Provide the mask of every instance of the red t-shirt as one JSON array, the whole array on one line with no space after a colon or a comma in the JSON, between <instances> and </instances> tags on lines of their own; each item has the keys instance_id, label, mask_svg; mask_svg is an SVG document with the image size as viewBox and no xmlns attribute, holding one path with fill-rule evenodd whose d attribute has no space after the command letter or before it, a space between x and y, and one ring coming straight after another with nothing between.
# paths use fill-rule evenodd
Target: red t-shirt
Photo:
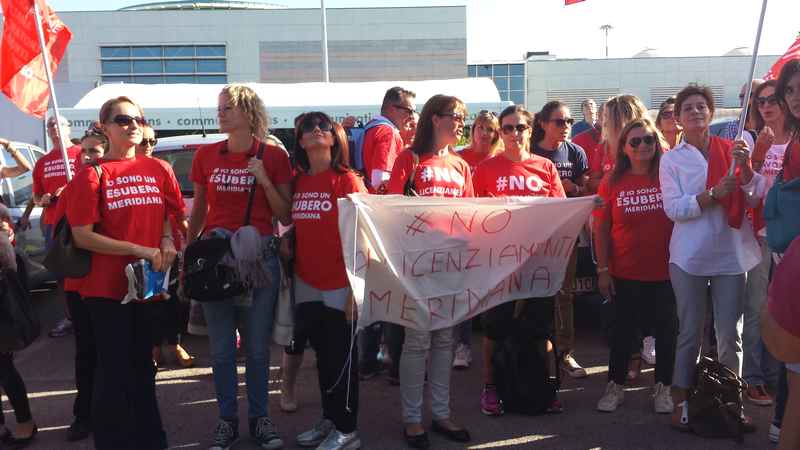
<instances>
[{"instance_id":1,"label":"red t-shirt","mask_svg":"<svg viewBox=\"0 0 800 450\"><path fill-rule=\"evenodd\" d=\"M419 157L419 163L416 170L413 184L415 192L420 196L453 197L474 197L473 187L470 170L468 164L456 154L451 152L442 157L429 153ZM404 188L413 167L413 154L411 150L405 150L398 157L392 170L387 190L389 194L403 194Z\"/></svg>"},{"instance_id":2,"label":"red t-shirt","mask_svg":"<svg viewBox=\"0 0 800 450\"><path fill-rule=\"evenodd\" d=\"M477 168L473 182L476 197L515 196L536 196L565 198L566 196L555 164L548 159L537 155L531 155L531 158L521 162L514 162L501 154L482 163Z\"/></svg>"},{"instance_id":3,"label":"red t-shirt","mask_svg":"<svg viewBox=\"0 0 800 450\"><path fill-rule=\"evenodd\" d=\"M366 192L366 188L361 178L353 172L342 173L330 169L316 175L300 175L297 179L293 196L292 215L296 236L296 258L295 269L298 276L305 282L315 288L322 290L333 290L350 286L346 274L338 225L338 209L337 200L355 192Z\"/></svg>"},{"instance_id":4,"label":"red t-shirt","mask_svg":"<svg viewBox=\"0 0 800 450\"><path fill-rule=\"evenodd\" d=\"M227 140L212 144L200 146L194 156L191 173L191 181L205 187L208 210L204 231L216 228L222 228L234 232L243 225L250 189L255 179L249 172L247 168L249 160L256 156L260 142L254 138L250 151L238 153L227 151ZM263 156L263 164L267 175L275 186L290 184L292 173L287 151L275 146L265 145ZM262 235L273 234L272 218L273 214L265 193L261 186L256 186L250 221L251 225L256 226Z\"/></svg>"},{"instance_id":5,"label":"red t-shirt","mask_svg":"<svg viewBox=\"0 0 800 450\"><path fill-rule=\"evenodd\" d=\"M103 185L101 189L97 172L89 167L81 171L71 184L69 197L81 201L71 201L66 207L67 217L72 227L94 225L94 231L113 239L125 241L152 248L159 248L165 219L172 214L177 215L182 214L182 197L179 185L173 174L165 170L163 165L151 158L134 158L130 159L102 161ZM127 291L127 279L123 270L126 265L136 260L134 256L121 256L92 253L91 269L79 291L82 297L97 297L121 300Z\"/></svg>"},{"instance_id":6,"label":"red t-shirt","mask_svg":"<svg viewBox=\"0 0 800 450\"><path fill-rule=\"evenodd\" d=\"M647 175L635 175L627 173L611 187L609 184L610 176L606 176L599 186L598 195L603 199L604 207L593 212L597 220L611 220L611 236L609 260L609 273L615 277L628 280L645 281L661 281L668 280L669 246L673 223L666 215L663 209L662 195L658 178Z\"/></svg>"},{"instance_id":7,"label":"red t-shirt","mask_svg":"<svg viewBox=\"0 0 800 450\"><path fill-rule=\"evenodd\" d=\"M599 174L602 176L612 171L615 165L615 161L611 160L604 143L600 143L594 147L593 156L589 159L590 173L595 174Z\"/></svg>"},{"instance_id":8,"label":"red t-shirt","mask_svg":"<svg viewBox=\"0 0 800 450\"><path fill-rule=\"evenodd\" d=\"M49 153L38 160L35 165L33 171L33 194L37 196L41 196L48 193L52 195L60 188L67 184L66 175L63 157L61 151L57 149L53 149ZM68 148L67 151L70 167L73 174L76 172L76 158L79 158L81 151L81 146L75 145ZM47 225L56 224L54 203L50 203L52 204L44 209L42 217L42 222Z\"/></svg>"},{"instance_id":9,"label":"red t-shirt","mask_svg":"<svg viewBox=\"0 0 800 450\"><path fill-rule=\"evenodd\" d=\"M470 168L472 175L474 176L477 166L484 161L488 160L491 156L487 153L479 153L475 151L470 148L466 148L460 152L459 156L467 162Z\"/></svg>"},{"instance_id":10,"label":"red t-shirt","mask_svg":"<svg viewBox=\"0 0 800 450\"><path fill-rule=\"evenodd\" d=\"M593 156L594 150L600 142L601 138L601 132L597 128L593 127L581 133L572 138L572 142L579 146L585 150L590 169Z\"/></svg>"},{"instance_id":11,"label":"red t-shirt","mask_svg":"<svg viewBox=\"0 0 800 450\"><path fill-rule=\"evenodd\" d=\"M768 293L768 309L774 320L785 330L800 339L800 298L797 294L800 289L800 252L800 237L794 239L782 257L782 259L775 269Z\"/></svg>"},{"instance_id":12,"label":"red t-shirt","mask_svg":"<svg viewBox=\"0 0 800 450\"><path fill-rule=\"evenodd\" d=\"M370 178L373 170L379 170L387 172L391 172L397 156L404 150L404 144L402 138L399 132L395 127L388 125L379 125L369 129L365 134L363 145L363 161L366 177Z\"/></svg>"}]
</instances>

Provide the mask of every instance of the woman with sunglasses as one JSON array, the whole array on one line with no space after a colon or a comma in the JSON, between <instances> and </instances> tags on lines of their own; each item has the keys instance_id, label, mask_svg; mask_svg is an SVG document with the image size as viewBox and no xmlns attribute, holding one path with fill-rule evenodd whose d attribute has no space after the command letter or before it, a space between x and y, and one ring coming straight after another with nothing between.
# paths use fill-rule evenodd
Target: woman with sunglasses
<instances>
[{"instance_id":1,"label":"woman with sunglasses","mask_svg":"<svg viewBox=\"0 0 800 450\"><path fill-rule=\"evenodd\" d=\"M388 186L388 193L393 194L411 193L422 196L447 197L473 197L472 179L468 164L452 150L463 134L466 105L455 96L435 95L429 99L423 107L413 145L399 155L393 167ZM452 421L450 407L450 383L453 355L453 340L454 326L433 331L423 331L406 327L400 365L400 385L405 438L409 447L424 449L431 445L422 423L423 388L426 383L426 359L429 360L427 383L430 387L434 431L455 442L466 442L470 440L469 432ZM406 185L410 185L410 192L406 192ZM439 174L446 173L450 176L444 177Z\"/></svg>"},{"instance_id":2,"label":"woman with sunglasses","mask_svg":"<svg viewBox=\"0 0 800 450\"><path fill-rule=\"evenodd\" d=\"M655 123L666 142L666 146L664 150L668 150L677 146L680 141L682 134L682 129L677 122L675 114L675 97L671 96L661 104L656 119Z\"/></svg>"},{"instance_id":3,"label":"woman with sunglasses","mask_svg":"<svg viewBox=\"0 0 800 450\"><path fill-rule=\"evenodd\" d=\"M142 127L146 123L141 108L127 97L117 97L105 102L100 109L99 120L109 143L108 151L100 163L100 175L92 168L84 168L70 184L70 196L82 200L68 203L66 211L76 246L92 252L91 269L78 290L88 311L97 354L97 364L92 402L92 426L95 448L100 449L164 449L167 445L155 393L155 371L151 357L152 342L151 305L145 302L120 303L128 291L128 282L125 273L126 265L142 259L147 260L157 272L171 265L177 255L168 218L170 214L182 214L182 196L175 176L156 161L146 158L136 158L135 149L142 136Z\"/></svg>"},{"instance_id":4,"label":"woman with sunglasses","mask_svg":"<svg viewBox=\"0 0 800 450\"><path fill-rule=\"evenodd\" d=\"M670 391L673 369L677 328L676 305L668 273L669 244L673 223L664 213L658 176L659 162L663 151L656 127L649 119L643 118L631 122L621 131L614 170L601 183L598 194L603 200L603 208L594 211L598 281L598 288L603 297L615 303L615 314L611 334L608 382L604 393L597 405L598 411L613 412L624 402L623 387L631 354L639 348L632 348L642 323L652 324L655 331L658 358L656 364L654 394L654 411L665 415L674 411Z\"/></svg>"},{"instance_id":5,"label":"woman with sunglasses","mask_svg":"<svg viewBox=\"0 0 800 450\"><path fill-rule=\"evenodd\" d=\"M267 131L267 115L263 102L251 88L241 84L231 84L224 87L218 97L218 118L221 132L229 136L224 141L199 147L194 157L191 173L194 189L194 200L187 233L188 244L208 233L233 233L243 226L250 190L254 189L250 225L255 226L261 236L258 252L266 256L265 263L272 281L280 278L278 256L268 248L273 235L273 218L287 223L290 212L290 193L291 169L287 153L278 147L263 144ZM210 449L216 450L229 448L240 437L237 401L238 382L236 368L236 336L238 320L244 321L243 340L246 344L246 372L249 434L263 449L282 449L283 443L268 415L269 342L271 337L274 309L279 287L276 282L267 287L253 289L251 298L244 302L223 301L202 303L207 323L214 381L219 409L219 419L213 433ZM264 155L257 159L261 148Z\"/></svg>"},{"instance_id":6,"label":"woman with sunglasses","mask_svg":"<svg viewBox=\"0 0 800 450\"><path fill-rule=\"evenodd\" d=\"M158 366L162 365L161 346L166 339L170 353L174 355L176 361L181 367L188 368L194 366L194 359L180 344L180 330L184 327L180 325L181 309L185 306L178 303L177 283L171 283L170 297L165 301L157 303L154 307L154 330L152 355L154 363ZM136 154L140 157L153 158L153 154L157 141L154 129L148 124L143 127L143 134L142 141L137 145ZM187 221L183 213L179 216L170 216L170 222L176 249L182 252L187 228ZM174 173L171 165L162 159L154 158L163 165L165 169Z\"/></svg>"},{"instance_id":7,"label":"woman with sunglasses","mask_svg":"<svg viewBox=\"0 0 800 450\"><path fill-rule=\"evenodd\" d=\"M675 363L673 396L677 405L672 418L672 425L683 430L688 427L687 392L694 384L695 367L699 357L706 309L708 288L710 283L717 343L718 360L740 376L742 367L742 347L741 322L744 309L746 272L757 266L761 258L750 220L745 215L745 208L758 206L766 191L764 177L751 169L748 147L744 141L731 142L710 134L709 126L714 114L714 98L710 88L690 84L678 93L675 106L685 139L675 148L662 156L659 172L665 214L675 223L670 243L670 279L675 293L679 323ZM735 162L736 175L728 175L729 168ZM753 430L748 418L747 431Z\"/></svg>"},{"instance_id":8,"label":"woman with sunglasses","mask_svg":"<svg viewBox=\"0 0 800 450\"><path fill-rule=\"evenodd\" d=\"M554 162L530 152L531 135L534 119L532 114L519 105L512 105L503 110L499 117L504 149L502 153L480 164L476 171L474 183L476 196L481 197L510 196L537 196L561 198L566 197L560 176ZM514 320L515 305L519 302L507 302L488 311L483 315L485 334L482 344L484 386L480 400L481 410L485 415L498 416L503 414L503 408L496 389L492 359L497 342L506 338L511 327L509 322ZM521 319L530 321L536 330L548 335L552 334L554 311L554 297L523 300L518 305L524 305L524 310L520 315ZM548 412L561 412L562 408L559 401L555 399ZM541 351L549 353L553 351L552 344L548 340ZM551 356L547 361L553 361Z\"/></svg>"},{"instance_id":9,"label":"woman with sunglasses","mask_svg":"<svg viewBox=\"0 0 800 450\"><path fill-rule=\"evenodd\" d=\"M299 446L330 450L355 450L361 446L357 431L358 399L357 349L350 344L354 337L351 292L344 264L338 227L338 213L337 200L352 193L367 192L362 179L348 167L347 137L341 125L332 122L329 116L320 112L305 113L295 132L295 163L298 174L294 186L292 210L292 219L295 229L296 249L295 268L296 327L301 335L307 336L317 355L318 380L322 401L322 418L312 429L297 436Z\"/></svg>"},{"instance_id":10,"label":"woman with sunglasses","mask_svg":"<svg viewBox=\"0 0 800 450\"><path fill-rule=\"evenodd\" d=\"M767 406L772 404L772 399L766 388L766 384L776 384L779 368L777 361L767 352L761 339L760 328L761 311L767 299L767 292L771 262L771 253L766 242L766 225L763 219L763 204L751 211L762 257L761 263L747 273L747 288L744 315L743 340L743 378L749 384L745 394L747 400L757 405ZM752 157L753 169L765 177L767 189L771 187L782 166L785 153L794 132L791 122L787 120L785 107L779 100L776 94L777 80L769 80L759 85L753 92L753 102L754 108L752 118L759 132Z\"/></svg>"}]
</instances>

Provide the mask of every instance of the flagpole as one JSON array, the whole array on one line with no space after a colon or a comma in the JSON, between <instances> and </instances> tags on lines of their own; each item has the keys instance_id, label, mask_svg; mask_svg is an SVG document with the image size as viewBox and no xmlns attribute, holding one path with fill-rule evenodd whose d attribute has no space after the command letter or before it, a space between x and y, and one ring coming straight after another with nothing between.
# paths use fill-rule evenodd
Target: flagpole
<instances>
[{"instance_id":1,"label":"flagpole","mask_svg":"<svg viewBox=\"0 0 800 450\"><path fill-rule=\"evenodd\" d=\"M768 0L763 0L755 41L753 48L748 82L746 85L745 100L743 104L736 135L736 139L741 140L742 138L747 119L749 113L750 99L754 77L755 68L757 60L764 19ZM736 161L732 160L728 175L731 176L735 173ZM751 153L755 149L750 149Z\"/></svg>"},{"instance_id":2,"label":"flagpole","mask_svg":"<svg viewBox=\"0 0 800 450\"><path fill-rule=\"evenodd\" d=\"M322 46L323 68L323 81L328 82L330 81L329 72L328 46L327 27L327 15L326 11L325 0L321 0L321 17L322 39Z\"/></svg>"},{"instance_id":3,"label":"flagpole","mask_svg":"<svg viewBox=\"0 0 800 450\"><path fill-rule=\"evenodd\" d=\"M61 117L59 111L57 100L51 73L49 57L46 47L43 33L41 14L37 0L33 0L33 4L35 16L36 27L44 65L45 73L47 78L50 95L53 106L56 123L56 131L60 144L62 156L65 166L65 171L67 182L71 181L72 177L72 172L69 163L69 159L67 151L66 139L61 132Z\"/></svg>"}]
</instances>

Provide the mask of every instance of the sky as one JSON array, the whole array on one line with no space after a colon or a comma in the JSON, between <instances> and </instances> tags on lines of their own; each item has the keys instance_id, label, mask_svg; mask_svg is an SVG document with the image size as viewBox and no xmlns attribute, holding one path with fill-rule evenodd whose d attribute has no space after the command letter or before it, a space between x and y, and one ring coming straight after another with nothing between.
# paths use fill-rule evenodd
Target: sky
<instances>
[{"instance_id":1,"label":"sky","mask_svg":"<svg viewBox=\"0 0 800 450\"><path fill-rule=\"evenodd\" d=\"M560 58L603 58L605 53L602 25L609 24L614 28L608 34L609 57L629 57L646 48L653 48L658 56L700 56L721 55L736 47L753 47L762 1L758 0L586 0L575 5L565 6L563 0L326 0L327 8L453 5L467 5L467 59L468 63L511 60L521 60L527 51L548 51ZM793 43L800 31L798 0L769 0L760 46L760 54L781 55ZM56 11L111 10L148 2L144 0L47 0ZM318 8L321 0L271 0L267 3L275 3L294 8Z\"/></svg>"}]
</instances>

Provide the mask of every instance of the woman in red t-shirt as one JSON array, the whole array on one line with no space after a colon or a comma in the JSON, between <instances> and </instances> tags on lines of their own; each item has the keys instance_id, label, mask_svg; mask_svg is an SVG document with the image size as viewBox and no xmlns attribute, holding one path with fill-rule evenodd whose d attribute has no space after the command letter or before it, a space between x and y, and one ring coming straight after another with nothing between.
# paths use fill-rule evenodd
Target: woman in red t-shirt
<instances>
[{"instance_id":1,"label":"woman in red t-shirt","mask_svg":"<svg viewBox=\"0 0 800 450\"><path fill-rule=\"evenodd\" d=\"M609 99L604 105L602 140L595 150L590 168L589 179L587 185L589 194L596 191L604 175L613 169L616 159L616 147L621 130L629 123L634 120L647 117L647 109L638 97L631 95L619 95Z\"/></svg>"},{"instance_id":2,"label":"woman in red t-shirt","mask_svg":"<svg viewBox=\"0 0 800 450\"><path fill-rule=\"evenodd\" d=\"M167 445L155 395L154 368L151 358L151 304L140 302L120 303L129 288L124 266L141 259L148 260L156 271L171 266L176 254L168 218L169 214L179 213L182 199L177 180L156 161L135 157L135 146L142 138L142 126L146 123L141 108L127 97L118 97L103 103L98 118L109 143L109 148L100 165L102 177L94 170L82 170L71 183L69 197L82 200L69 202L66 213L73 232L76 246L92 252L91 269L78 290L88 310L97 353L97 364L94 394L92 400L92 429L96 449L164 449Z\"/></svg>"},{"instance_id":3,"label":"woman in red t-shirt","mask_svg":"<svg viewBox=\"0 0 800 450\"><path fill-rule=\"evenodd\" d=\"M500 125L496 115L492 112L485 110L481 110L477 115L472 125L470 135L470 145L458 154L468 163L473 176L477 167L480 163L493 157L502 151L503 146L500 136Z\"/></svg>"},{"instance_id":4,"label":"woman in red t-shirt","mask_svg":"<svg viewBox=\"0 0 800 450\"><path fill-rule=\"evenodd\" d=\"M388 193L443 197L473 197L472 179L468 164L451 150L462 136L466 111L464 103L454 96L435 95L426 102L422 111L413 145L399 155L393 167L388 186ZM430 361L427 384L431 387L431 406L433 418L433 430L454 441L465 442L470 440L469 432L452 421L449 407L451 366L453 359L453 326L433 331L422 331L411 328L406 328L400 366L400 384L404 424L404 435L409 446L413 448L428 448L429 441L422 423L423 388L425 384L426 358Z\"/></svg>"},{"instance_id":5,"label":"woman in red t-shirt","mask_svg":"<svg viewBox=\"0 0 800 450\"><path fill-rule=\"evenodd\" d=\"M500 113L499 120L501 126L504 149L502 153L480 164L476 172L474 182L476 196L483 197L506 196L535 196L567 198L556 165L547 158L533 154L530 149L531 137L535 116L519 105L508 107ZM492 360L496 342L507 337L511 327L509 322L513 320L517 302L506 302L486 312L483 317L485 335L482 343L484 387L482 391L480 402L482 412L487 415L494 416L503 414L502 403L498 396L494 380L494 372ZM554 297L524 300L518 304L525 309L519 316L528 319L535 318L543 327L548 328L547 335L552 332L554 313ZM562 408L557 398L549 408L550 412L560 412ZM545 346L548 353L553 351L552 344L548 341ZM545 360L553 361L552 356Z\"/></svg>"},{"instance_id":6,"label":"woman in red t-shirt","mask_svg":"<svg viewBox=\"0 0 800 450\"><path fill-rule=\"evenodd\" d=\"M361 443L356 431L358 408L358 378L355 348L350 345L353 336L352 295L345 268L338 226L338 212L337 199L344 198L350 193L367 192L361 177L347 167L348 155L347 138L343 128L321 112L311 112L305 114L295 130L295 160L298 173L293 190L292 219L295 229L295 261L296 335L307 336L317 355L317 368L323 408L322 419L314 428L297 436L298 443L304 447L318 446L325 439L338 448L357 448ZM348 367L350 374L340 381L341 367Z\"/></svg>"},{"instance_id":7,"label":"woman in red t-shirt","mask_svg":"<svg viewBox=\"0 0 800 450\"><path fill-rule=\"evenodd\" d=\"M596 406L599 411L612 412L622 403L624 398L623 388L631 354L638 349L633 346L641 324L651 324L655 331L657 359L655 377L654 408L657 413L667 414L673 412L673 402L670 394L677 336L677 316L675 298L670 282L668 267L669 245L673 224L664 212L658 172L659 161L663 150L658 130L650 120L642 118L630 122L619 134L615 167L602 181L598 194L603 200L603 207L594 212L599 293L615 303L615 318L612 330L608 383L604 394Z\"/></svg>"},{"instance_id":8,"label":"woman in red t-shirt","mask_svg":"<svg viewBox=\"0 0 800 450\"><path fill-rule=\"evenodd\" d=\"M279 258L268 248L273 235L273 218L287 223L290 211L291 168L286 150L262 143L267 131L267 115L263 102L251 88L240 84L232 84L223 88L218 98L218 116L221 132L229 134L227 139L218 143L200 146L194 156L191 173L194 190L194 200L187 232L187 245L204 233L232 234L243 226L251 187L255 189L249 224L256 227L261 236L259 254L267 255L265 263L271 280L280 280ZM202 304L207 324L214 379L220 418L213 432L212 445L227 448L238 438L236 347L237 316L247 323L242 331L247 352L246 369L249 427L250 434L263 448L279 448L283 443L268 416L268 366L274 307L277 300L279 283L273 281L269 286L252 289L252 300L208 302ZM260 161L257 156L263 145L263 154Z\"/></svg>"}]
</instances>

